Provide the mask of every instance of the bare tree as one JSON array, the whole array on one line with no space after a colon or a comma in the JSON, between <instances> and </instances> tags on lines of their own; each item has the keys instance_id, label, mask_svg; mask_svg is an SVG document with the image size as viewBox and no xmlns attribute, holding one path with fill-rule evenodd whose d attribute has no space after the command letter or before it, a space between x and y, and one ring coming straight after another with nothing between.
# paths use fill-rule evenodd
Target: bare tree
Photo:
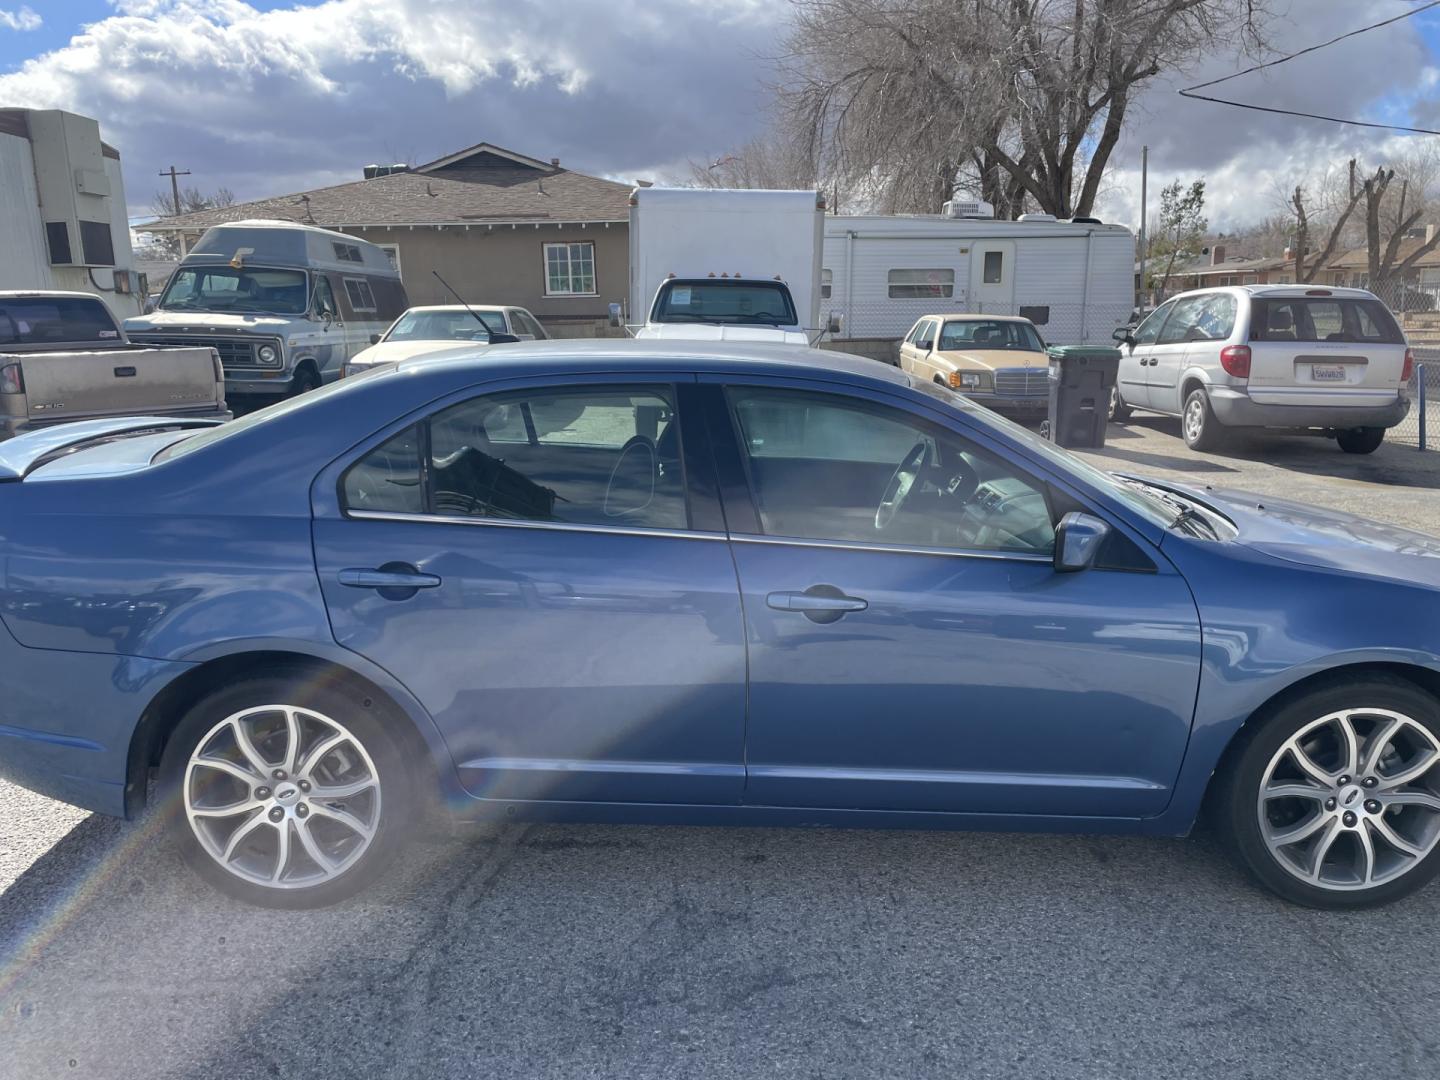
<instances>
[{"instance_id":1,"label":"bare tree","mask_svg":"<svg viewBox=\"0 0 1440 1080\"><path fill-rule=\"evenodd\" d=\"M1321 269L1328 264L1338 248L1347 225L1360 200L1365 195L1365 189L1356 183L1356 162L1353 158L1348 162L1349 180L1349 194L1343 206L1330 224L1328 237L1322 251L1312 259L1309 253L1310 217L1305 204L1305 193L1303 185L1296 185L1290 200L1295 214L1296 228L1293 252L1296 283L1311 283Z\"/></svg>"},{"instance_id":2,"label":"bare tree","mask_svg":"<svg viewBox=\"0 0 1440 1080\"><path fill-rule=\"evenodd\" d=\"M217 188L212 194L206 195L196 187L191 186L179 188L179 203L178 208L172 192L156 191L150 209L160 218L231 206L236 200L233 192L224 187ZM168 258L178 257L181 252L180 240L175 233L148 233L149 240L147 247L154 252Z\"/></svg>"},{"instance_id":3,"label":"bare tree","mask_svg":"<svg viewBox=\"0 0 1440 1080\"><path fill-rule=\"evenodd\" d=\"M805 155L796 141L777 129L753 139L741 146L719 154L706 160L690 160L689 165L689 183L700 187L739 188L806 188L823 186L812 159Z\"/></svg>"},{"instance_id":4,"label":"bare tree","mask_svg":"<svg viewBox=\"0 0 1440 1080\"><path fill-rule=\"evenodd\" d=\"M796 20L781 67L780 97L813 157L853 184L873 186L881 209L934 211L958 184L1011 212L1027 204L1062 217L1090 214L1135 93L1159 73L1184 69L1219 42L1256 47L1268 14L1268 0L796 0Z\"/></svg>"},{"instance_id":5,"label":"bare tree","mask_svg":"<svg viewBox=\"0 0 1440 1080\"><path fill-rule=\"evenodd\" d=\"M1386 197L1397 174L1395 169L1380 166L1374 175L1363 182L1362 192L1365 203L1365 223L1369 287L1377 292L1397 280L1402 280L1420 259L1440 246L1440 229L1401 258L1399 254L1401 244L1424 216L1424 205L1406 204L1408 181L1403 181L1397 209L1386 221Z\"/></svg>"}]
</instances>

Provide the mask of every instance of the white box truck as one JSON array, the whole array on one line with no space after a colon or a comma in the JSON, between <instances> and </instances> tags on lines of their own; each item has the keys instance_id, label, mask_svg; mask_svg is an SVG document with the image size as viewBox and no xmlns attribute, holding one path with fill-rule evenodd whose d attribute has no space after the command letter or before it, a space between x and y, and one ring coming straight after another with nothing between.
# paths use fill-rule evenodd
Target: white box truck
<instances>
[{"instance_id":1,"label":"white box truck","mask_svg":"<svg viewBox=\"0 0 1440 1080\"><path fill-rule=\"evenodd\" d=\"M803 346L817 341L823 331L820 321L820 275L825 216L824 196L813 190L722 190L640 187L631 194L629 227L630 269L629 323L635 337L784 342ZM612 323L623 318L612 304Z\"/></svg>"}]
</instances>

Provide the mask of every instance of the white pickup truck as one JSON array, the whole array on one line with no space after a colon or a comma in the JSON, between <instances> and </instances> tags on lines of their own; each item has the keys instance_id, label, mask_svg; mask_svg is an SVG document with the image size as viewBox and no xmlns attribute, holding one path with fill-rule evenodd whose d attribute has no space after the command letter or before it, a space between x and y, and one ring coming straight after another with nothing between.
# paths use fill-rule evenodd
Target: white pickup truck
<instances>
[{"instance_id":1,"label":"white pickup truck","mask_svg":"<svg viewBox=\"0 0 1440 1080\"><path fill-rule=\"evenodd\" d=\"M188 419L228 419L223 370L217 352L209 346L169 348L130 344L103 301L89 293L52 291L0 291L0 440L46 425L117 416Z\"/></svg>"},{"instance_id":2,"label":"white pickup truck","mask_svg":"<svg viewBox=\"0 0 1440 1080\"><path fill-rule=\"evenodd\" d=\"M816 343L828 328L819 326L821 266L825 204L820 192L780 190L712 190L641 187L630 198L630 318L637 323L629 328L635 337L767 342L803 345ZM623 316L616 303L611 312L611 324L619 326Z\"/></svg>"}]
</instances>

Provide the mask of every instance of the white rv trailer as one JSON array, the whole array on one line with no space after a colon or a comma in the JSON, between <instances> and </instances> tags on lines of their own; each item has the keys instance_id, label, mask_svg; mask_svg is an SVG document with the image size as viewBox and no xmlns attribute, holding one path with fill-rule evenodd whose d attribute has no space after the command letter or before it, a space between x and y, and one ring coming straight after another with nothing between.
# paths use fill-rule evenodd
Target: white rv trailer
<instances>
[{"instance_id":1,"label":"white rv trailer","mask_svg":"<svg viewBox=\"0 0 1440 1080\"><path fill-rule=\"evenodd\" d=\"M978 216L903 215L899 216L832 216L825 218L822 273L822 313L844 315L841 338L901 338L924 315L954 312L1018 315L1032 319L1048 344L1110 344L1113 330L1129 322L1134 302L1134 241L1129 229L1118 225L1057 220L1049 215L1025 215L1013 222ZM946 204L957 213L986 214L987 204Z\"/></svg>"}]
</instances>

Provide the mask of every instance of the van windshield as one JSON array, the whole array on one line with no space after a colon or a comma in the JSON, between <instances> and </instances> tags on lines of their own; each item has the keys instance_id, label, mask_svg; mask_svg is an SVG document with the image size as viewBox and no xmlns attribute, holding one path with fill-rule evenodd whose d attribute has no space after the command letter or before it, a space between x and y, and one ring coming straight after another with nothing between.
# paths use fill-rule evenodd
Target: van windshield
<instances>
[{"instance_id":1,"label":"van windshield","mask_svg":"<svg viewBox=\"0 0 1440 1080\"><path fill-rule=\"evenodd\" d=\"M666 282L655 302L651 321L662 323L752 324L778 326L794 326L797 322L789 290L782 282L721 280L705 279L701 280L678 280Z\"/></svg>"},{"instance_id":2,"label":"van windshield","mask_svg":"<svg viewBox=\"0 0 1440 1080\"><path fill-rule=\"evenodd\" d=\"M300 315L309 310L306 274L301 270L252 267L236 269L228 265L181 267L171 279L158 305L159 310L221 312L240 311Z\"/></svg>"}]
</instances>

